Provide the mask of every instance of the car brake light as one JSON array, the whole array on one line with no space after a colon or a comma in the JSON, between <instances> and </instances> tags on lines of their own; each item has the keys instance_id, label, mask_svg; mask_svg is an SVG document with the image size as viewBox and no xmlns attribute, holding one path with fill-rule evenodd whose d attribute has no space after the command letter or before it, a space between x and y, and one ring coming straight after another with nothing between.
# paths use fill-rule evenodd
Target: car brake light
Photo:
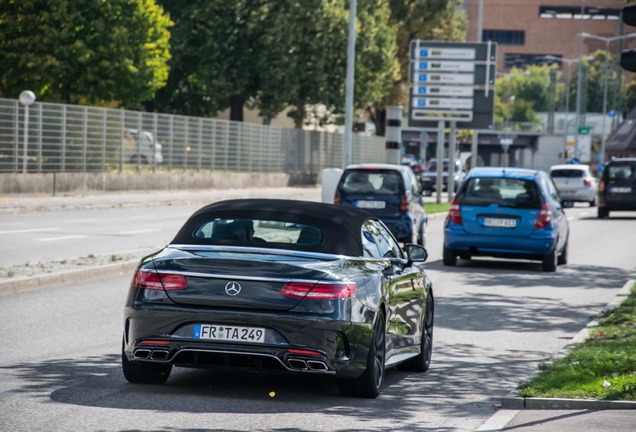
<instances>
[{"instance_id":1,"label":"car brake light","mask_svg":"<svg viewBox=\"0 0 636 432\"><path fill-rule=\"evenodd\" d=\"M463 221L461 213L461 209L457 199L455 197L450 207L449 213L449 217L452 222L457 224L459 225L463 225Z\"/></svg>"},{"instance_id":2,"label":"car brake light","mask_svg":"<svg viewBox=\"0 0 636 432\"><path fill-rule=\"evenodd\" d=\"M592 181L589 179L587 178L583 180L584 186L587 187L591 187L592 185Z\"/></svg>"},{"instance_id":3,"label":"car brake light","mask_svg":"<svg viewBox=\"0 0 636 432\"><path fill-rule=\"evenodd\" d=\"M334 197L334 203L335 205L339 205L341 204L341 200L339 191L336 191Z\"/></svg>"},{"instance_id":4,"label":"car brake light","mask_svg":"<svg viewBox=\"0 0 636 432\"><path fill-rule=\"evenodd\" d=\"M552 211L548 203L544 203L541 208L535 224L534 229L541 229L549 225L552 220Z\"/></svg>"},{"instance_id":5,"label":"car brake light","mask_svg":"<svg viewBox=\"0 0 636 432\"><path fill-rule=\"evenodd\" d=\"M187 280L185 276L178 274L161 274L156 272L143 270L138 270L135 275L134 280L134 285L141 289L160 290L180 290L188 287Z\"/></svg>"},{"instance_id":6,"label":"car brake light","mask_svg":"<svg viewBox=\"0 0 636 432\"><path fill-rule=\"evenodd\" d=\"M320 356L324 355L320 352L311 350L301 349L291 349L291 348L287 350L290 354L301 355Z\"/></svg>"},{"instance_id":7,"label":"car brake light","mask_svg":"<svg viewBox=\"0 0 636 432\"><path fill-rule=\"evenodd\" d=\"M605 178L601 178L599 184L599 192L604 192L605 188Z\"/></svg>"},{"instance_id":8,"label":"car brake light","mask_svg":"<svg viewBox=\"0 0 636 432\"><path fill-rule=\"evenodd\" d=\"M171 342L168 340L152 340L148 339L146 340L142 340L137 343L140 345L170 345Z\"/></svg>"},{"instance_id":9,"label":"car brake light","mask_svg":"<svg viewBox=\"0 0 636 432\"><path fill-rule=\"evenodd\" d=\"M317 283L317 284L301 282L288 282L280 290L281 295L290 298L310 300L336 300L353 297L357 289L357 284L352 282L344 283Z\"/></svg>"},{"instance_id":10,"label":"car brake light","mask_svg":"<svg viewBox=\"0 0 636 432\"><path fill-rule=\"evenodd\" d=\"M409 209L409 203L407 193L403 194L400 203L400 211L403 212L407 212Z\"/></svg>"}]
</instances>

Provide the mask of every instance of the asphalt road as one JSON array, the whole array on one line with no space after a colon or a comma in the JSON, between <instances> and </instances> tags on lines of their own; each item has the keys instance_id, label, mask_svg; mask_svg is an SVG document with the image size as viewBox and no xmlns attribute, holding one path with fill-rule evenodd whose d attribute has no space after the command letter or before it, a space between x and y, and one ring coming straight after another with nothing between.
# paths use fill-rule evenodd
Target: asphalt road
<instances>
[{"instance_id":1,"label":"asphalt road","mask_svg":"<svg viewBox=\"0 0 636 432\"><path fill-rule=\"evenodd\" d=\"M178 369L165 386L137 386L126 383L120 371L119 357L123 304L131 273L0 296L0 320L2 348L0 355L0 430L5 431L178 431L204 430L229 431L474 431L495 430L528 431L569 430L620 431L633 430L629 414L600 416L595 412L532 413L498 409L502 398L535 372L537 366L559 352L589 322L590 318L606 307L627 280L636 278L636 250L627 246L636 243L636 213L627 213L605 220L596 220L594 209L576 207L567 211L572 227L569 264L553 273L543 273L539 263L476 259L451 268L441 265L442 219L432 218L428 239L429 260L426 267L434 283L437 302L432 370L423 375L389 371L386 391L375 401L339 397L334 381L320 377L234 373ZM129 229L127 211L91 210L102 223L100 232ZM136 249L140 236L118 236L120 249ZM80 216L67 212L38 212L44 217ZM577 422L581 428L569 429L564 421ZM167 214L169 210L155 206L154 214ZM69 248L57 246L60 253L77 253ZM3 263L7 249L2 245Z\"/></svg>"}]
</instances>

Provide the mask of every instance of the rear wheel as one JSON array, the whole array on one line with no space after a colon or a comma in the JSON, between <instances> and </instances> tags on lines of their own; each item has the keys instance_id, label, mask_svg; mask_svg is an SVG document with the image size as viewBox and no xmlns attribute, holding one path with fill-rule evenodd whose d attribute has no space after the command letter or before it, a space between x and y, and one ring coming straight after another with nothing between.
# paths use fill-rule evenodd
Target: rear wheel
<instances>
[{"instance_id":1,"label":"rear wheel","mask_svg":"<svg viewBox=\"0 0 636 432\"><path fill-rule=\"evenodd\" d=\"M596 198L595 198L589 202L589 206L591 207L595 207L597 203L596 202Z\"/></svg>"},{"instance_id":2,"label":"rear wheel","mask_svg":"<svg viewBox=\"0 0 636 432\"><path fill-rule=\"evenodd\" d=\"M156 364L145 362L131 362L125 354L122 343L122 367L124 376L128 382L139 384L162 384L166 382L170 375L173 366L169 364Z\"/></svg>"},{"instance_id":3,"label":"rear wheel","mask_svg":"<svg viewBox=\"0 0 636 432\"><path fill-rule=\"evenodd\" d=\"M557 255L556 246L555 249L550 253L544 256L542 260L542 267L543 271L549 272L553 272L556 271L557 265L558 256Z\"/></svg>"},{"instance_id":4,"label":"rear wheel","mask_svg":"<svg viewBox=\"0 0 636 432\"><path fill-rule=\"evenodd\" d=\"M374 328L372 344L369 350L366 369L360 377L356 378L337 378L338 386L340 393L344 396L349 396L367 398L375 398L379 396L384 379L385 371L385 364L386 348L385 341L386 337L384 312L379 311Z\"/></svg>"},{"instance_id":5,"label":"rear wheel","mask_svg":"<svg viewBox=\"0 0 636 432\"><path fill-rule=\"evenodd\" d=\"M599 207L597 210L597 216L600 220L601 219L609 217L609 210L608 210L605 208Z\"/></svg>"},{"instance_id":6,"label":"rear wheel","mask_svg":"<svg viewBox=\"0 0 636 432\"><path fill-rule=\"evenodd\" d=\"M457 263L457 255L454 250L451 249L445 246L444 245L443 252L443 264L447 266L455 266Z\"/></svg>"},{"instance_id":7,"label":"rear wheel","mask_svg":"<svg viewBox=\"0 0 636 432\"><path fill-rule=\"evenodd\" d=\"M422 321L421 339L420 346L420 353L416 356L398 365L398 369L405 371L418 372L425 372L429 370L432 354L434 318L434 300L431 292L427 297L425 311Z\"/></svg>"}]
</instances>

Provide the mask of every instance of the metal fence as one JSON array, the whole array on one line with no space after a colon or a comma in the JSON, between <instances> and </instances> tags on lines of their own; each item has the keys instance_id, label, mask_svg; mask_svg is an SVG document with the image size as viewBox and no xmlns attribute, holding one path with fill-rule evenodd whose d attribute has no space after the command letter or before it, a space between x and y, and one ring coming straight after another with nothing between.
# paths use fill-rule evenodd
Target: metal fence
<instances>
[{"instance_id":1,"label":"metal fence","mask_svg":"<svg viewBox=\"0 0 636 432\"><path fill-rule=\"evenodd\" d=\"M27 109L16 100L0 99L0 172L119 172L131 170L261 172L302 173L317 173L325 168L342 166L344 134L275 127L214 119L49 103L36 102ZM353 134L352 142L352 163L385 161L385 138Z\"/></svg>"}]
</instances>

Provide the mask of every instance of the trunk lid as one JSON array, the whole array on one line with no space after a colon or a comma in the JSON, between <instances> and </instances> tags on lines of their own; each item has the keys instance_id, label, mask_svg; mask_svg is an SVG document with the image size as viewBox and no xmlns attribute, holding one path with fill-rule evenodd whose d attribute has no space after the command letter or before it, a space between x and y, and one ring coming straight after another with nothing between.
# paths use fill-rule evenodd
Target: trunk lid
<instances>
[{"instance_id":1,"label":"trunk lid","mask_svg":"<svg viewBox=\"0 0 636 432\"><path fill-rule=\"evenodd\" d=\"M290 310L303 300L285 297L279 292L285 283L296 280L315 283L327 277L325 270L331 266L330 261L318 261L314 258L305 258L291 255L246 253L242 252L192 251L181 251L176 256L160 257L153 262L158 273L178 273L186 276L188 284L187 288L182 290L167 290L167 294L172 301L181 305L249 309L274 310Z\"/></svg>"}]
</instances>

